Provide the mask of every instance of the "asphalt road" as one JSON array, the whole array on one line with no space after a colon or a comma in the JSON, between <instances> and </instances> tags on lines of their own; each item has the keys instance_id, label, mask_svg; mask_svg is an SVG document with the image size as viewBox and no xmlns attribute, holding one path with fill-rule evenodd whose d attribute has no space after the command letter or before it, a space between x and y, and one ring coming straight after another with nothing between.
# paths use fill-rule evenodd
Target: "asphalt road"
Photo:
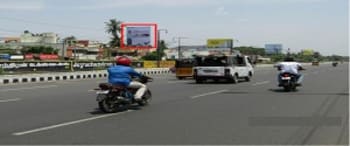
<instances>
[{"instance_id":1,"label":"asphalt road","mask_svg":"<svg viewBox=\"0 0 350 146\"><path fill-rule=\"evenodd\" d=\"M127 111L113 114L103 114L98 110L94 92L92 91L101 80L92 80L57 82L17 85L0 86L0 145L7 145L14 144L18 145L43 144L47 145L72 144L97 144L101 145L114 144L143 144L147 145L166 144L179 144L194 145L199 144L258 145L262 144L267 145L276 144L280 145L303 144L330 145L340 144L344 145L349 143L349 73L348 64L340 64L337 68L328 64L317 67L307 66L307 70L303 72L305 76L303 84L296 92L283 92L281 88L277 87L276 79L277 71L271 68L258 68L252 81L236 84L218 83L196 84L191 80L176 80L173 75L163 75L155 76L155 81L148 85L153 93L153 100L151 105L140 109L134 108Z\"/></svg>"}]
</instances>

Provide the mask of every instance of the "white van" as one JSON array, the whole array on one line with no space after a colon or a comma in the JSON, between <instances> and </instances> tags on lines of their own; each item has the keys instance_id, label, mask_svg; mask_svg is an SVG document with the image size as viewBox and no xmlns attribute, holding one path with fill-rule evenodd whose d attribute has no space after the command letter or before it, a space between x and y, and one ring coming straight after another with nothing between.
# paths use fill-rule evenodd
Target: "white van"
<instances>
[{"instance_id":1,"label":"white van","mask_svg":"<svg viewBox=\"0 0 350 146\"><path fill-rule=\"evenodd\" d=\"M252 63L249 57L247 56L235 55L231 56L221 55L210 55L208 56L196 56L195 58L195 62L196 64L193 70L193 74L194 78L196 81L196 83L202 83L207 80L211 79L215 81L217 81L221 79L225 79L226 81L234 83L238 83L239 78L240 79L244 79L249 82L254 73L254 71Z\"/></svg>"}]
</instances>

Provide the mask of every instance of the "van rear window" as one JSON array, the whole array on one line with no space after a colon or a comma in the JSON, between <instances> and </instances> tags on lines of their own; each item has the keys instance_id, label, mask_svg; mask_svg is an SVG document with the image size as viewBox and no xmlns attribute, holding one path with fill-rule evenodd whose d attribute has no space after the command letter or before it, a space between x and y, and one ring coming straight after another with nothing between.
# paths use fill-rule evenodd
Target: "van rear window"
<instances>
[{"instance_id":1,"label":"van rear window","mask_svg":"<svg viewBox=\"0 0 350 146\"><path fill-rule=\"evenodd\" d=\"M196 66L227 66L228 64L228 60L226 56L218 57L220 56L207 56L205 57L196 57Z\"/></svg>"}]
</instances>

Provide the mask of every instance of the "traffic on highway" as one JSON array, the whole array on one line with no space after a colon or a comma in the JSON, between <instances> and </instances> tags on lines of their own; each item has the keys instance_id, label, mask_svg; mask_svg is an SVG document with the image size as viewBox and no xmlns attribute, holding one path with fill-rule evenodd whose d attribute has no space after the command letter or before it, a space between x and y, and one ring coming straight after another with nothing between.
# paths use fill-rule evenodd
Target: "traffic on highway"
<instances>
[{"instance_id":1,"label":"traffic on highway","mask_svg":"<svg viewBox=\"0 0 350 146\"><path fill-rule=\"evenodd\" d=\"M318 66L305 65L303 86L292 92L287 92L277 86L277 79L278 71L272 67L256 67L254 77L248 82L240 80L238 84L224 82L208 82L197 85L194 79L177 80L174 74L168 74L151 76L154 80L147 85L152 94L152 99L147 106L140 106L133 104L120 111L106 114L103 110L99 109L96 99L95 89L98 84L106 81L106 79L95 79L51 82L45 83L2 86L1 90L0 111L2 116L0 138L1 144L32 144L36 145L43 144L149 144L246 144L346 144L348 136L348 63L334 67L330 64L322 64Z\"/></svg>"},{"instance_id":2,"label":"traffic on highway","mask_svg":"<svg viewBox=\"0 0 350 146\"><path fill-rule=\"evenodd\" d=\"M0 145L345 145L349 145L349 24L348 20L349 2L344 0L172 0L56 0L0 0Z\"/></svg>"}]
</instances>

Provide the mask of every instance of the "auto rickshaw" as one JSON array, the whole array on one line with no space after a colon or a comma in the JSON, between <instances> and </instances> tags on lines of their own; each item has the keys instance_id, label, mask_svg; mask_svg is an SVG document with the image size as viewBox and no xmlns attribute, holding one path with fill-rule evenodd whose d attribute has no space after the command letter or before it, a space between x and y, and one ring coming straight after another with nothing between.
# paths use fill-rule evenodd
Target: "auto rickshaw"
<instances>
[{"instance_id":1,"label":"auto rickshaw","mask_svg":"<svg viewBox=\"0 0 350 146\"><path fill-rule=\"evenodd\" d=\"M192 59L179 59L181 60L176 60L175 67L176 78L180 80L184 79L188 77L193 77L193 72L194 60Z\"/></svg>"}]
</instances>

